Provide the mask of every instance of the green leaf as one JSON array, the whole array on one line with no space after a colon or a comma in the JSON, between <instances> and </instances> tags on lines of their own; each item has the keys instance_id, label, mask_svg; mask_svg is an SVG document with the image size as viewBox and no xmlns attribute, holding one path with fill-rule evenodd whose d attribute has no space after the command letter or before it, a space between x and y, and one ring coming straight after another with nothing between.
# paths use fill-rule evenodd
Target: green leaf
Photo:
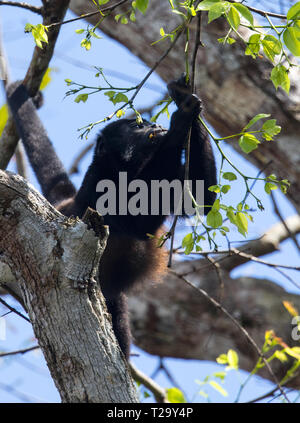
<instances>
[{"instance_id":1,"label":"green leaf","mask_svg":"<svg viewBox=\"0 0 300 423\"><path fill-rule=\"evenodd\" d=\"M238 364L239 360L238 355L235 350L230 349L227 354L228 364L228 366L232 369L238 370Z\"/></svg>"},{"instance_id":2,"label":"green leaf","mask_svg":"<svg viewBox=\"0 0 300 423\"><path fill-rule=\"evenodd\" d=\"M80 101L85 102L86 102L88 98L88 94L79 94L75 99L74 101L77 103L82 102Z\"/></svg>"},{"instance_id":3,"label":"green leaf","mask_svg":"<svg viewBox=\"0 0 300 423\"><path fill-rule=\"evenodd\" d=\"M243 17L252 25L253 25L254 21L253 15L247 7L240 3L234 3L234 6Z\"/></svg>"},{"instance_id":4,"label":"green leaf","mask_svg":"<svg viewBox=\"0 0 300 423\"><path fill-rule=\"evenodd\" d=\"M100 6L105 4L109 2L109 0L98 0L98 3Z\"/></svg>"},{"instance_id":5,"label":"green leaf","mask_svg":"<svg viewBox=\"0 0 300 423\"><path fill-rule=\"evenodd\" d=\"M212 206L212 210L215 212L220 210L220 200L218 199L217 198Z\"/></svg>"},{"instance_id":6,"label":"green leaf","mask_svg":"<svg viewBox=\"0 0 300 423\"><path fill-rule=\"evenodd\" d=\"M82 34L84 31L84 29L78 29L74 31L78 34Z\"/></svg>"},{"instance_id":7,"label":"green leaf","mask_svg":"<svg viewBox=\"0 0 300 423\"><path fill-rule=\"evenodd\" d=\"M246 236L246 235L248 231L248 222L245 214L241 212L237 212L236 217L236 225L238 229L238 230L242 235Z\"/></svg>"},{"instance_id":8,"label":"green leaf","mask_svg":"<svg viewBox=\"0 0 300 423\"><path fill-rule=\"evenodd\" d=\"M163 38L165 36L165 32L162 26L160 29L160 34Z\"/></svg>"},{"instance_id":9,"label":"green leaf","mask_svg":"<svg viewBox=\"0 0 300 423\"><path fill-rule=\"evenodd\" d=\"M224 381L226 376L227 376L227 373L223 371L219 371L221 372L217 372L213 373L213 376L220 379L220 380Z\"/></svg>"},{"instance_id":10,"label":"green leaf","mask_svg":"<svg viewBox=\"0 0 300 423\"><path fill-rule=\"evenodd\" d=\"M128 25L128 20L126 16L122 16L120 23L121 21L121 23L126 25L127 23Z\"/></svg>"},{"instance_id":11,"label":"green leaf","mask_svg":"<svg viewBox=\"0 0 300 423\"><path fill-rule=\"evenodd\" d=\"M146 10L147 11L149 0L136 0L136 6L138 10L144 14L145 14Z\"/></svg>"},{"instance_id":12,"label":"green leaf","mask_svg":"<svg viewBox=\"0 0 300 423\"><path fill-rule=\"evenodd\" d=\"M228 209L226 213L227 218L229 219L232 224L236 225L236 216L233 210L232 209Z\"/></svg>"},{"instance_id":13,"label":"green leaf","mask_svg":"<svg viewBox=\"0 0 300 423\"><path fill-rule=\"evenodd\" d=\"M266 114L263 113L259 114L258 114L252 118L248 124L244 127L242 131L244 132L246 130L253 125L259 120L265 118L270 117L270 114Z\"/></svg>"},{"instance_id":14,"label":"green leaf","mask_svg":"<svg viewBox=\"0 0 300 423\"><path fill-rule=\"evenodd\" d=\"M167 394L167 399L168 399L170 403L185 403L187 402L181 390L175 387L174 387L166 390Z\"/></svg>"},{"instance_id":15,"label":"green leaf","mask_svg":"<svg viewBox=\"0 0 300 423\"><path fill-rule=\"evenodd\" d=\"M260 142L254 135L247 133L245 135L241 136L239 140L239 144L243 152L244 152L247 154L248 154L258 147L258 145Z\"/></svg>"},{"instance_id":16,"label":"green leaf","mask_svg":"<svg viewBox=\"0 0 300 423\"><path fill-rule=\"evenodd\" d=\"M218 2L209 8L208 17L208 23L209 23L218 18L224 13L225 13L228 8L227 2Z\"/></svg>"},{"instance_id":17,"label":"green leaf","mask_svg":"<svg viewBox=\"0 0 300 423\"><path fill-rule=\"evenodd\" d=\"M271 35L268 35L263 38L262 42L263 50L268 59L273 62L276 55L280 54L282 50L282 46L280 41L275 37Z\"/></svg>"},{"instance_id":18,"label":"green leaf","mask_svg":"<svg viewBox=\"0 0 300 423\"><path fill-rule=\"evenodd\" d=\"M134 10L132 10L130 14L130 19L132 22L136 22L136 16Z\"/></svg>"},{"instance_id":19,"label":"green leaf","mask_svg":"<svg viewBox=\"0 0 300 423\"><path fill-rule=\"evenodd\" d=\"M101 39L102 37L97 34L93 31L91 31L93 30L89 31L90 36L95 37L93 38Z\"/></svg>"},{"instance_id":20,"label":"green leaf","mask_svg":"<svg viewBox=\"0 0 300 423\"><path fill-rule=\"evenodd\" d=\"M84 38L81 42L81 47L84 47L87 51L90 50L91 46L91 41L85 38L85 40Z\"/></svg>"},{"instance_id":21,"label":"green leaf","mask_svg":"<svg viewBox=\"0 0 300 423\"><path fill-rule=\"evenodd\" d=\"M220 384L215 381L212 380L208 382L210 386L211 386L218 392L222 395L226 397L227 395L228 397L228 395L227 391L223 388L222 388Z\"/></svg>"},{"instance_id":22,"label":"green leaf","mask_svg":"<svg viewBox=\"0 0 300 423\"><path fill-rule=\"evenodd\" d=\"M223 174L223 178L230 181L233 181L237 179L237 177L234 173L230 172L224 172Z\"/></svg>"},{"instance_id":23,"label":"green leaf","mask_svg":"<svg viewBox=\"0 0 300 423\"><path fill-rule=\"evenodd\" d=\"M226 226L222 226L221 229L225 232L229 232L230 231L228 227Z\"/></svg>"},{"instance_id":24,"label":"green leaf","mask_svg":"<svg viewBox=\"0 0 300 423\"><path fill-rule=\"evenodd\" d=\"M24 32L27 33L32 32L32 31L34 27L35 26L29 23L28 23L26 24L25 25Z\"/></svg>"},{"instance_id":25,"label":"green leaf","mask_svg":"<svg viewBox=\"0 0 300 423\"><path fill-rule=\"evenodd\" d=\"M278 125L276 125L276 121L275 119L272 119L268 120L263 124L262 129L264 131L263 136L267 141L269 141L273 139L273 137L279 133L280 133L281 129L282 128Z\"/></svg>"},{"instance_id":26,"label":"green leaf","mask_svg":"<svg viewBox=\"0 0 300 423\"><path fill-rule=\"evenodd\" d=\"M116 116L118 118L120 118L124 116L125 115L125 111L122 109L121 109L117 111Z\"/></svg>"},{"instance_id":27,"label":"green leaf","mask_svg":"<svg viewBox=\"0 0 300 423\"><path fill-rule=\"evenodd\" d=\"M272 194L271 193L272 190L276 190L278 187L277 185L271 182L268 182L266 183L264 188L266 193L268 194Z\"/></svg>"},{"instance_id":28,"label":"green leaf","mask_svg":"<svg viewBox=\"0 0 300 423\"><path fill-rule=\"evenodd\" d=\"M229 192L228 191L232 188L231 187L230 185L225 185L223 186L222 187L221 192L225 194Z\"/></svg>"},{"instance_id":29,"label":"green leaf","mask_svg":"<svg viewBox=\"0 0 300 423\"><path fill-rule=\"evenodd\" d=\"M287 27L283 34L283 38L286 46L291 52L294 56L300 56L300 29L297 27Z\"/></svg>"},{"instance_id":30,"label":"green leaf","mask_svg":"<svg viewBox=\"0 0 300 423\"><path fill-rule=\"evenodd\" d=\"M226 354L223 354L219 355L216 359L217 363L222 364L227 364L228 362L228 358Z\"/></svg>"},{"instance_id":31,"label":"green leaf","mask_svg":"<svg viewBox=\"0 0 300 423\"><path fill-rule=\"evenodd\" d=\"M222 225L223 221L223 219L221 213L218 211L214 211L212 208L207 215L207 219L206 221L207 225L212 227L213 228L217 228Z\"/></svg>"},{"instance_id":32,"label":"green leaf","mask_svg":"<svg viewBox=\"0 0 300 423\"><path fill-rule=\"evenodd\" d=\"M120 102L126 102L127 104L128 100L128 98L125 94L121 93L116 94L113 98L113 101L114 105Z\"/></svg>"},{"instance_id":33,"label":"green leaf","mask_svg":"<svg viewBox=\"0 0 300 423\"><path fill-rule=\"evenodd\" d=\"M254 59L257 56L260 50L261 45L260 43L260 39L261 35L259 34L254 34L252 35L251 35L247 43L247 46L245 51L245 55L251 55Z\"/></svg>"},{"instance_id":34,"label":"green leaf","mask_svg":"<svg viewBox=\"0 0 300 423\"><path fill-rule=\"evenodd\" d=\"M116 93L115 91L110 90L108 91L107 91L103 94L107 96L108 96L111 101L112 101L112 100Z\"/></svg>"},{"instance_id":35,"label":"green leaf","mask_svg":"<svg viewBox=\"0 0 300 423\"><path fill-rule=\"evenodd\" d=\"M240 23L240 17L239 13L236 8L232 5L226 17L231 26L235 29L236 29L239 27Z\"/></svg>"},{"instance_id":36,"label":"green leaf","mask_svg":"<svg viewBox=\"0 0 300 423\"><path fill-rule=\"evenodd\" d=\"M30 24L26 24L25 27L25 32L32 32L32 34L34 38L34 40L37 46L42 49L43 47L42 42L48 43L48 37L46 31L48 30L47 27L41 24L39 24L35 26Z\"/></svg>"},{"instance_id":37,"label":"green leaf","mask_svg":"<svg viewBox=\"0 0 300 423\"><path fill-rule=\"evenodd\" d=\"M271 77L270 77L276 89L280 86L288 93L289 93L290 87L290 80L288 75L288 71L285 67L285 66L279 64L272 69L271 73Z\"/></svg>"},{"instance_id":38,"label":"green leaf","mask_svg":"<svg viewBox=\"0 0 300 423\"><path fill-rule=\"evenodd\" d=\"M9 114L8 112L8 108L6 104L4 104L0 109L0 135L1 137L4 128L7 122Z\"/></svg>"},{"instance_id":39,"label":"green leaf","mask_svg":"<svg viewBox=\"0 0 300 423\"><path fill-rule=\"evenodd\" d=\"M212 186L211 186L207 189L212 192L218 193L220 192L220 188L219 185L214 185Z\"/></svg>"},{"instance_id":40,"label":"green leaf","mask_svg":"<svg viewBox=\"0 0 300 423\"><path fill-rule=\"evenodd\" d=\"M217 3L220 3L220 0L205 0L201 2L200 3L196 10L199 11L199 10L208 11L211 7Z\"/></svg>"},{"instance_id":41,"label":"green leaf","mask_svg":"<svg viewBox=\"0 0 300 423\"><path fill-rule=\"evenodd\" d=\"M286 194L289 186L290 186L290 182L286 179L282 180L280 182L280 188L283 194Z\"/></svg>"},{"instance_id":42,"label":"green leaf","mask_svg":"<svg viewBox=\"0 0 300 423\"><path fill-rule=\"evenodd\" d=\"M292 20L299 19L300 17L300 2L298 2L292 6L289 10L287 14L287 18L288 20Z\"/></svg>"},{"instance_id":43,"label":"green leaf","mask_svg":"<svg viewBox=\"0 0 300 423\"><path fill-rule=\"evenodd\" d=\"M44 90L47 85L51 82L51 75L50 75L53 69L54 68L47 68L47 69L42 79L39 90Z\"/></svg>"},{"instance_id":44,"label":"green leaf","mask_svg":"<svg viewBox=\"0 0 300 423\"><path fill-rule=\"evenodd\" d=\"M221 43L225 44L226 43L231 45L232 44L236 42L236 40L230 37L222 37L224 38L220 38L217 40L220 44Z\"/></svg>"},{"instance_id":45,"label":"green leaf","mask_svg":"<svg viewBox=\"0 0 300 423\"><path fill-rule=\"evenodd\" d=\"M194 247L194 242L193 235L194 234L190 233L183 238L182 242L182 246L185 250L185 254L188 255L192 251Z\"/></svg>"}]
</instances>

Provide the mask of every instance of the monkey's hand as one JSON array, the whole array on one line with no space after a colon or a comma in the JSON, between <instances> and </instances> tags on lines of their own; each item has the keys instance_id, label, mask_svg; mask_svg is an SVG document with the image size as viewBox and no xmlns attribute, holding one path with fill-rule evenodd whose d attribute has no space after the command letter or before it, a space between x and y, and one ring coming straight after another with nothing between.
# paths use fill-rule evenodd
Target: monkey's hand
<instances>
[{"instance_id":1,"label":"monkey's hand","mask_svg":"<svg viewBox=\"0 0 300 423\"><path fill-rule=\"evenodd\" d=\"M186 75L184 72L179 79L170 82L167 87L170 95L175 102L178 108L179 107L180 107L183 102L192 94L192 91L191 86L189 82L187 84L186 79Z\"/></svg>"}]
</instances>

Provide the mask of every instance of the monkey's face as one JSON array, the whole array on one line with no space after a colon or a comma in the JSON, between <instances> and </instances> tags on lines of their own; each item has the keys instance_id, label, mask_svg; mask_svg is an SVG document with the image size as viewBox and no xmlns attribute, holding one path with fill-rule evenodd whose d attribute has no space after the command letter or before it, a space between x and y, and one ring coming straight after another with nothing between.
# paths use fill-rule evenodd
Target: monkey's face
<instances>
[{"instance_id":1,"label":"monkey's face","mask_svg":"<svg viewBox=\"0 0 300 423\"><path fill-rule=\"evenodd\" d=\"M122 119L105 127L102 133L107 150L107 151L111 152L121 165L128 166L138 166L146 160L149 155L156 151L168 131L159 125L145 120L142 123L138 124L135 119L130 120L126 119Z\"/></svg>"},{"instance_id":2,"label":"monkey's face","mask_svg":"<svg viewBox=\"0 0 300 423\"><path fill-rule=\"evenodd\" d=\"M123 136L129 140L134 139L134 142L141 143L141 147L146 147L149 145L149 141L153 142L158 141L161 137L167 133L167 130L162 127L162 126L155 123L151 123L145 120L141 123L137 123L135 119L131 120L123 120L123 122L120 122L122 126L122 130Z\"/></svg>"}]
</instances>

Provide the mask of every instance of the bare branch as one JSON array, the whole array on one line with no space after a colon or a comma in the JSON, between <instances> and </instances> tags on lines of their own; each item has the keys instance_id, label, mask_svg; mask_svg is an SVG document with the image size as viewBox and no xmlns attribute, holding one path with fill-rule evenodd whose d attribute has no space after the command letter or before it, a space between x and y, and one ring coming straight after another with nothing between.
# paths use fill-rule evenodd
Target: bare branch
<instances>
[{"instance_id":1,"label":"bare branch","mask_svg":"<svg viewBox=\"0 0 300 423\"><path fill-rule=\"evenodd\" d=\"M59 31L59 27L49 31L48 40L48 44L45 45L43 49L35 47L34 53L24 81L24 83L32 97L36 94L40 86L43 76L47 69L52 56ZM19 139L13 120L9 118L2 135L0 145L0 169L5 170L17 146ZM69 0L64 0L62 1L57 0L46 3L43 9L44 16L43 25L47 25L50 24L53 18L64 17L69 4Z\"/></svg>"},{"instance_id":2,"label":"bare branch","mask_svg":"<svg viewBox=\"0 0 300 423\"><path fill-rule=\"evenodd\" d=\"M28 179L28 172L27 163L25 155L25 151L22 142L20 141L17 146L16 151L15 149L15 154L17 169L18 174L26 179Z\"/></svg>"},{"instance_id":3,"label":"bare branch","mask_svg":"<svg viewBox=\"0 0 300 423\"><path fill-rule=\"evenodd\" d=\"M43 8L41 7L34 6L27 3L14 1L9 1L1 0L0 3L0 7L1 5L10 6L14 6L25 9L29 10L40 15L42 15L43 11Z\"/></svg>"},{"instance_id":4,"label":"bare branch","mask_svg":"<svg viewBox=\"0 0 300 423\"><path fill-rule=\"evenodd\" d=\"M12 312L16 314L21 317L28 322L31 323L30 319L29 319L21 313L15 309L15 308L11 306L5 301L1 298L0 299L0 303L6 307Z\"/></svg>"},{"instance_id":5,"label":"bare branch","mask_svg":"<svg viewBox=\"0 0 300 423\"><path fill-rule=\"evenodd\" d=\"M179 275L174 272L174 274L184 281L188 285L194 289L200 294L204 297L227 317L243 334L255 350L259 358L261 358L269 372L274 382L287 402L290 402L285 393L278 380L265 356L263 354L255 341L240 323L234 318L232 314L227 311L220 303L213 298L205 291L201 288L194 285L190 282L183 276Z\"/></svg>"},{"instance_id":6,"label":"bare branch","mask_svg":"<svg viewBox=\"0 0 300 423\"><path fill-rule=\"evenodd\" d=\"M295 235L289 228L289 226L287 225L280 212L274 195L272 191L271 192L271 199L273 204L274 210L276 214L284 226L291 239L294 243L299 252L300 252L300 247Z\"/></svg>"},{"instance_id":7,"label":"bare branch","mask_svg":"<svg viewBox=\"0 0 300 423\"><path fill-rule=\"evenodd\" d=\"M24 349L13 351L0 353L0 358L15 355L22 354L22 355L26 353L40 348L38 345Z\"/></svg>"},{"instance_id":8,"label":"bare branch","mask_svg":"<svg viewBox=\"0 0 300 423\"><path fill-rule=\"evenodd\" d=\"M168 399L167 401L166 393L165 389L161 388L155 381L146 375L138 369L131 363L129 365L133 379L142 384L151 392L152 392L155 398L158 403L169 403Z\"/></svg>"},{"instance_id":9,"label":"bare branch","mask_svg":"<svg viewBox=\"0 0 300 423\"><path fill-rule=\"evenodd\" d=\"M80 16L79 17L64 21L58 22L53 23L49 25L48 26L49 29L69 23L83 19L86 19L100 14L101 15L106 12L110 12L109 13L116 9L118 7L127 2L129 0L122 0L117 3L111 6L98 10L89 13L83 14Z\"/></svg>"}]
</instances>

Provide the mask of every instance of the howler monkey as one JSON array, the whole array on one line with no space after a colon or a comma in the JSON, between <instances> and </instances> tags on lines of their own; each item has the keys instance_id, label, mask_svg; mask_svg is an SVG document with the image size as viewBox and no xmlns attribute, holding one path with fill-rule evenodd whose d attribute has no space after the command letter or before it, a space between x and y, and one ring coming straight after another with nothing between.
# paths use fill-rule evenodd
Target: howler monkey
<instances>
[{"instance_id":1,"label":"howler monkey","mask_svg":"<svg viewBox=\"0 0 300 423\"><path fill-rule=\"evenodd\" d=\"M66 216L72 215L82 217L88 206L95 209L99 197L96 188L99 181L111 180L119 190L119 172L127 172L128 183L134 180L142 180L149 186L153 180L164 180L171 181L178 179L183 182L185 175L182 153L191 128L189 171L189 181L204 180L205 194L205 205L212 205L216 195L206 189L210 186L216 184L216 171L214 158L208 136L202 131L197 117L201 110L201 100L191 90L184 76L168 84L168 91L178 108L172 115L169 130L164 129L159 125L150 123L145 120L139 125L135 119L121 119L106 126L98 136L92 161L87 171L80 189L77 193L56 153L36 112L35 106L24 85L15 82L8 87L8 102L15 121L18 133L23 142L31 164L40 184L44 197ZM99 279L106 301L108 310L111 314L114 331L120 346L127 359L129 358L130 340L130 333L125 292L137 282L147 278L154 278L165 264L164 252L157 247L157 241L146 234L157 234L167 216L159 209L159 214L137 215L106 214L103 221L109 226L110 233L106 248L100 262L99 271ZM174 212L176 205L173 200L170 213Z\"/></svg>"}]
</instances>

